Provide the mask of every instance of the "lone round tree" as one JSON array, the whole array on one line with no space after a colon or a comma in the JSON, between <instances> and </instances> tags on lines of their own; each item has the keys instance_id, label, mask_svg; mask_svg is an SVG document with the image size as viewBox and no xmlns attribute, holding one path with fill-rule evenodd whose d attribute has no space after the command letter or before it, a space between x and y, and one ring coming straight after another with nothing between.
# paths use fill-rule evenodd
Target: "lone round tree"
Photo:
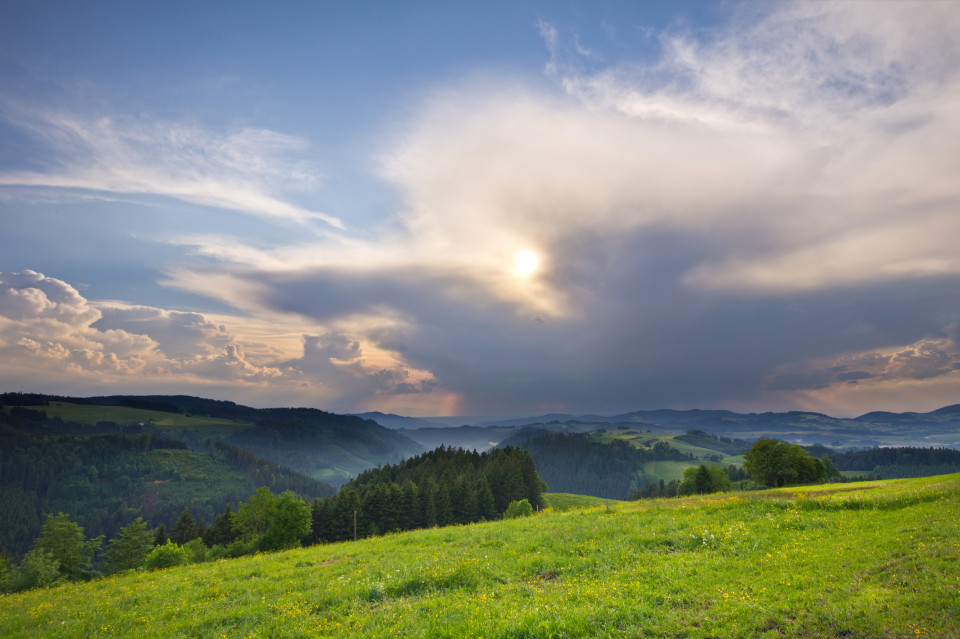
<instances>
[{"instance_id":1,"label":"lone round tree","mask_svg":"<svg viewBox=\"0 0 960 639\"><path fill-rule=\"evenodd\" d=\"M757 481L776 487L791 483L809 483L822 482L826 476L826 468L821 460L811 457L802 447L775 439L760 438L745 455L744 469Z\"/></svg>"}]
</instances>

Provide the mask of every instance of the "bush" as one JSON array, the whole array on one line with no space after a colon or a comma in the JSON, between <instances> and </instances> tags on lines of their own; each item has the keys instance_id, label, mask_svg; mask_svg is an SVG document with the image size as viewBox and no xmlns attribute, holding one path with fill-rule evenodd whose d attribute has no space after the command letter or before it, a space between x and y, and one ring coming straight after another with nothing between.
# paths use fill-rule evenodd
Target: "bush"
<instances>
[{"instance_id":1,"label":"bush","mask_svg":"<svg viewBox=\"0 0 960 639\"><path fill-rule=\"evenodd\" d=\"M234 558L254 553L256 549L256 541L250 541L236 540L228 545L225 552L227 557Z\"/></svg>"},{"instance_id":2,"label":"bush","mask_svg":"<svg viewBox=\"0 0 960 639\"><path fill-rule=\"evenodd\" d=\"M214 561L228 557L228 551L223 545L217 544L208 549L206 556L207 561Z\"/></svg>"},{"instance_id":3,"label":"bush","mask_svg":"<svg viewBox=\"0 0 960 639\"><path fill-rule=\"evenodd\" d=\"M195 538L185 544L181 547L185 553L188 563L200 563L206 561L208 558L208 550L206 546L200 538Z\"/></svg>"},{"instance_id":4,"label":"bush","mask_svg":"<svg viewBox=\"0 0 960 639\"><path fill-rule=\"evenodd\" d=\"M731 486L731 481L725 472L717 466L689 466L684 472L683 479L677 489L677 496L714 493L729 490Z\"/></svg>"},{"instance_id":5,"label":"bush","mask_svg":"<svg viewBox=\"0 0 960 639\"><path fill-rule=\"evenodd\" d=\"M529 516L534 512L528 499L523 499L518 501L512 501L508 506L504 514L504 519L510 519Z\"/></svg>"},{"instance_id":6,"label":"bush","mask_svg":"<svg viewBox=\"0 0 960 639\"><path fill-rule=\"evenodd\" d=\"M10 591L10 584L11 572L9 559L4 555L0 554L0 593L5 593Z\"/></svg>"},{"instance_id":7,"label":"bush","mask_svg":"<svg viewBox=\"0 0 960 639\"><path fill-rule=\"evenodd\" d=\"M10 590L19 591L34 588L40 588L52 585L60 578L61 562L48 551L35 548L27 553L18 568L14 570L10 576Z\"/></svg>"},{"instance_id":8,"label":"bush","mask_svg":"<svg viewBox=\"0 0 960 639\"><path fill-rule=\"evenodd\" d=\"M145 567L150 570L153 570L170 567L187 563L188 559L187 551L180 546L170 541L164 545L155 547L146 558Z\"/></svg>"}]
</instances>

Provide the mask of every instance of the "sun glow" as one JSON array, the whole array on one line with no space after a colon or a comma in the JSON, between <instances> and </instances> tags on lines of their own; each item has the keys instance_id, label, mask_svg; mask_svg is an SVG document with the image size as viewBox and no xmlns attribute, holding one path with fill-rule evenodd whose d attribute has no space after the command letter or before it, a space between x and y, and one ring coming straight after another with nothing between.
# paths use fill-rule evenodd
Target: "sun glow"
<instances>
[{"instance_id":1,"label":"sun glow","mask_svg":"<svg viewBox=\"0 0 960 639\"><path fill-rule=\"evenodd\" d=\"M530 276L536 271L539 265L539 259L532 251L525 250L518 253L514 261L513 273L519 276Z\"/></svg>"}]
</instances>

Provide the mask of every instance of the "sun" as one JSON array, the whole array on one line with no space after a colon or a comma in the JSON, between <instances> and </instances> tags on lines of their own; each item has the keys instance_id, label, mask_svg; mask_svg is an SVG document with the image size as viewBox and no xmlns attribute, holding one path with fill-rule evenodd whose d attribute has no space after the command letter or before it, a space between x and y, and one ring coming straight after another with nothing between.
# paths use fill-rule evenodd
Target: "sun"
<instances>
[{"instance_id":1,"label":"sun","mask_svg":"<svg viewBox=\"0 0 960 639\"><path fill-rule=\"evenodd\" d=\"M519 276L530 276L536 271L539 265L539 258L532 251L524 250L517 254L514 262L513 273Z\"/></svg>"}]
</instances>

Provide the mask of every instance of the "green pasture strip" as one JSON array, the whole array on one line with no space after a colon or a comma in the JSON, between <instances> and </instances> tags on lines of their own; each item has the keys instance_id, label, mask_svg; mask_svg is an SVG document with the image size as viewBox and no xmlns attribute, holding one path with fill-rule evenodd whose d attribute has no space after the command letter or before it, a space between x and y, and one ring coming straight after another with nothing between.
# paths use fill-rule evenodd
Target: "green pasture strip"
<instances>
[{"instance_id":1,"label":"green pasture strip","mask_svg":"<svg viewBox=\"0 0 960 639\"><path fill-rule=\"evenodd\" d=\"M684 470L692 465L691 462L681 461L652 461L643 463L643 472L649 476L654 476L667 482L674 480L682 480Z\"/></svg>"},{"instance_id":2,"label":"green pasture strip","mask_svg":"<svg viewBox=\"0 0 960 639\"><path fill-rule=\"evenodd\" d=\"M253 427L251 423L218 418L198 416L188 416L182 414L117 406L108 406L77 404L61 402L52 402L47 406L28 408L46 413L49 418L59 417L64 420L92 425L102 421L111 421L122 425L141 423L169 429L181 429L202 428L213 434L227 434L243 429Z\"/></svg>"},{"instance_id":3,"label":"green pasture strip","mask_svg":"<svg viewBox=\"0 0 960 639\"><path fill-rule=\"evenodd\" d=\"M616 505L624 502L591 496L565 493L544 493L542 496L544 500L546 507L558 511L564 511L576 508L603 507L607 504Z\"/></svg>"},{"instance_id":4,"label":"green pasture strip","mask_svg":"<svg viewBox=\"0 0 960 639\"><path fill-rule=\"evenodd\" d=\"M649 447L662 440L683 453L690 453L699 458L717 454L724 455L722 451L695 445L676 438L678 434L670 433L647 432L642 430L624 429L608 430L600 437L602 441L610 441L614 439L622 439L638 447L644 446Z\"/></svg>"},{"instance_id":5,"label":"green pasture strip","mask_svg":"<svg viewBox=\"0 0 960 639\"><path fill-rule=\"evenodd\" d=\"M152 572L137 572L100 580L0 597L0 637L482 637L486 638L613 637L705 638L710 637L953 637L960 635L960 474L931 478L820 486L673 500L652 500L542 514L523 519L427 530Z\"/></svg>"}]
</instances>

